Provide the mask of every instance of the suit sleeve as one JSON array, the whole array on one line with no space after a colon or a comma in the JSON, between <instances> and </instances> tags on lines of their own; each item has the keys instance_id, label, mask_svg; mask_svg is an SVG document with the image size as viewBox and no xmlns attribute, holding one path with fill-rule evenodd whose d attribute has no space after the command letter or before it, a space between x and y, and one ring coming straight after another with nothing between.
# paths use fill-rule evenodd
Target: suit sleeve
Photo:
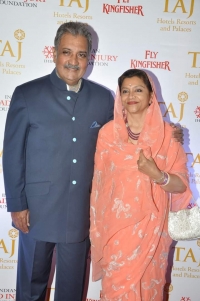
<instances>
[{"instance_id":1,"label":"suit sleeve","mask_svg":"<svg viewBox=\"0 0 200 301\"><path fill-rule=\"evenodd\" d=\"M110 91L109 93L109 105L108 109L107 122L111 120L113 120L114 114L114 99Z\"/></svg>"},{"instance_id":2,"label":"suit sleeve","mask_svg":"<svg viewBox=\"0 0 200 301\"><path fill-rule=\"evenodd\" d=\"M30 122L29 124L28 112L25 100L20 87L17 87L14 92L12 98L10 106L7 117L5 129L3 151L3 167L5 190L7 202L7 210L10 212L14 212L21 211L27 209L27 203L25 191L25 172L26 164L25 166L26 148L26 140L29 128Z\"/></svg>"}]
</instances>

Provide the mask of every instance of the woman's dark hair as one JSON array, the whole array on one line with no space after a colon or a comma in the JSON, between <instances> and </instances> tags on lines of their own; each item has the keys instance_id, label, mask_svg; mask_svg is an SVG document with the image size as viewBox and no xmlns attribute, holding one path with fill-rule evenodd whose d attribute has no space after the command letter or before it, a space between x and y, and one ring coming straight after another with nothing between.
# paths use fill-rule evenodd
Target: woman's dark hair
<instances>
[{"instance_id":1,"label":"woman's dark hair","mask_svg":"<svg viewBox=\"0 0 200 301\"><path fill-rule=\"evenodd\" d=\"M151 84L147 75L143 70L137 69L130 69L126 71L118 78L118 83L120 92L121 92L121 88L124 80L127 78L138 77L143 80L144 83L148 89L150 93L153 92Z\"/></svg>"}]
</instances>

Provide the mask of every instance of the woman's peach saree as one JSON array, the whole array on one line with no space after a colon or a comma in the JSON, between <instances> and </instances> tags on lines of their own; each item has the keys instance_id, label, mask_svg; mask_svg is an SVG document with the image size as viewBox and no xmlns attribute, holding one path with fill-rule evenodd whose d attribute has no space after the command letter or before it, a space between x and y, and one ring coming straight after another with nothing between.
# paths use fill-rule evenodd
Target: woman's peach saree
<instances>
[{"instance_id":1,"label":"woman's peach saree","mask_svg":"<svg viewBox=\"0 0 200 301\"><path fill-rule=\"evenodd\" d=\"M172 137L172 128L163 121L159 106L154 92L153 102L148 108L144 126L136 146L128 142L128 136L123 117L121 100L118 92L115 103L114 118L100 130L95 158L95 166L91 198L91 227L90 231L93 272L93 281L102 278L102 301L159 301L163 300L163 291L167 266L169 249L171 242L167 229L167 220L169 208L168 195L160 186L152 182L149 177L138 171L137 164L140 149L143 149L146 156L151 155L160 169L178 175L188 187L186 156L180 143L174 141ZM190 189L188 188L185 193L172 195L172 211L187 207L191 197Z\"/></svg>"}]
</instances>

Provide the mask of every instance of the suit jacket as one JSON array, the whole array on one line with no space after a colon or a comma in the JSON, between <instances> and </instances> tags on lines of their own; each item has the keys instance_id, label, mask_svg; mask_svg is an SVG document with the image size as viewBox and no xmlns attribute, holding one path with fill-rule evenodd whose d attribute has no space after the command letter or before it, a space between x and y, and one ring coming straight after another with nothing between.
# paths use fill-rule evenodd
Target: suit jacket
<instances>
[{"instance_id":1,"label":"suit jacket","mask_svg":"<svg viewBox=\"0 0 200 301\"><path fill-rule=\"evenodd\" d=\"M3 157L4 179L8 211L15 212L30 209L30 230L29 235L36 239L51 242L65 242L69 243L82 241L88 236L89 226L89 203L95 151L97 137L100 127L113 118L113 98L110 91L90 81L83 79L80 91L78 93L67 91L66 83L59 78L54 70L51 74L29 82L17 87L14 92L7 118L5 131Z\"/></svg>"}]
</instances>

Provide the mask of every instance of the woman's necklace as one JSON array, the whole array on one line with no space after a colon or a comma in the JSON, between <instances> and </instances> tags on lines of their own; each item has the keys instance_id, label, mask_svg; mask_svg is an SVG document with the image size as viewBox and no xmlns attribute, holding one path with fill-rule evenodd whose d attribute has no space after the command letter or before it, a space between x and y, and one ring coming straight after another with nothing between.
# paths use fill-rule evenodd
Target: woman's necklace
<instances>
[{"instance_id":1,"label":"woman's necklace","mask_svg":"<svg viewBox=\"0 0 200 301\"><path fill-rule=\"evenodd\" d=\"M134 140L138 140L139 138L140 133L133 133L130 128L128 124L127 118L125 118L125 125L126 125L129 137Z\"/></svg>"}]
</instances>

